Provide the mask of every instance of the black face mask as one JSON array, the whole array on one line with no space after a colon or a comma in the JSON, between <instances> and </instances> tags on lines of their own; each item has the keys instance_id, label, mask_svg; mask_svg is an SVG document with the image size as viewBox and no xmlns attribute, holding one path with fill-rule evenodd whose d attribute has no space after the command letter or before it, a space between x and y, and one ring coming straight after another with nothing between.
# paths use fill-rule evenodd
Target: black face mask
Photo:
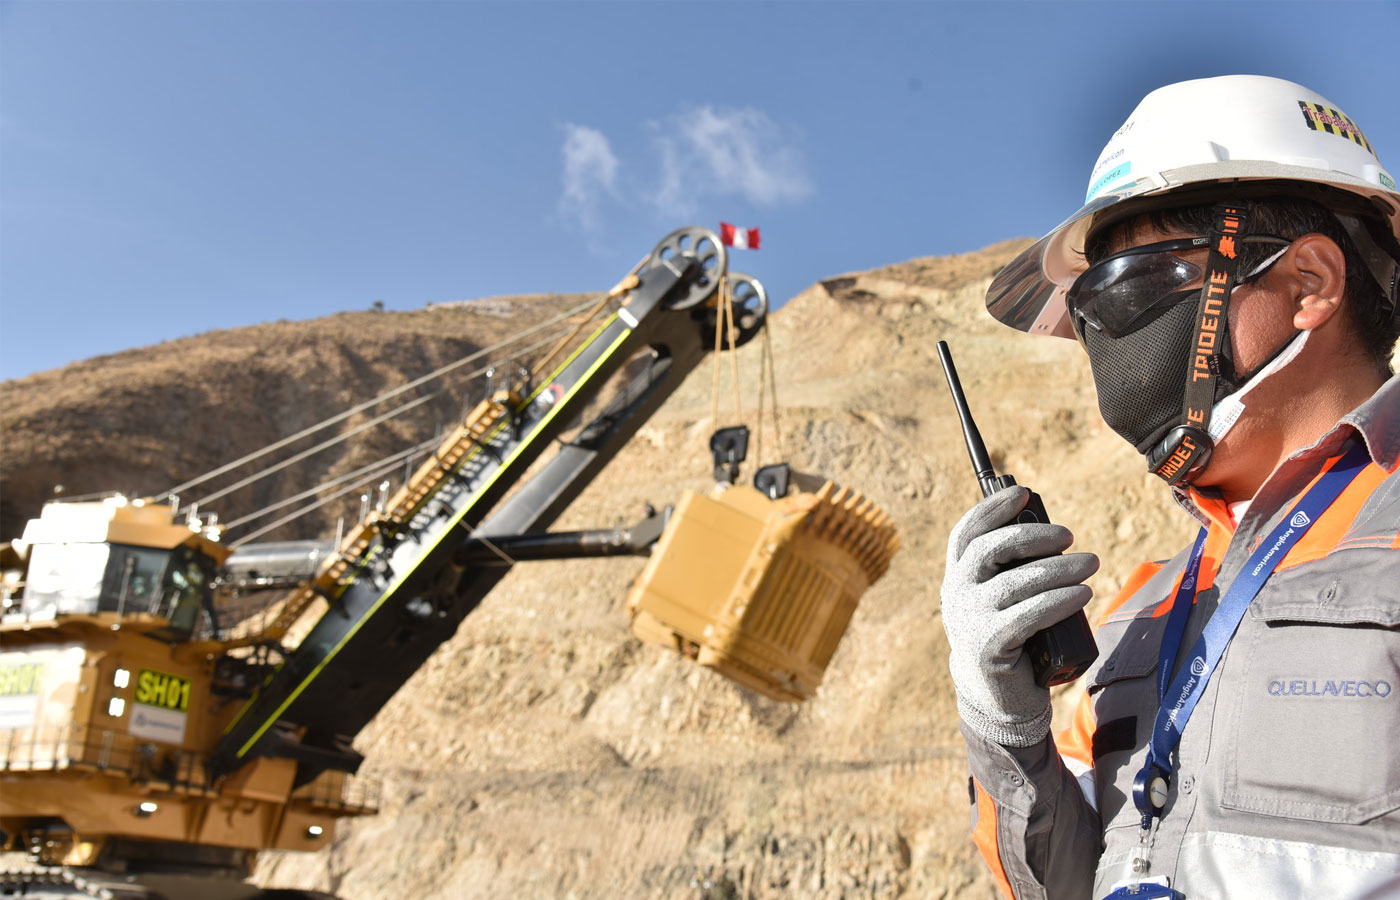
<instances>
[{"instance_id":1,"label":"black face mask","mask_svg":"<svg viewBox=\"0 0 1400 900\"><path fill-rule=\"evenodd\" d=\"M1090 268L1070 289L1069 304L1077 332L1089 357L1101 414L1107 425L1145 455L1159 445L1169 431L1181 424L1183 399L1187 389L1188 365L1193 349L1201 289L1172 290L1199 277L1201 269L1166 253L1187 249L1199 239L1180 239L1125 251ZM1221 327L1215 402L1238 390L1248 376L1240 377L1234 372L1228 329ZM1281 249L1238 281L1236 287L1261 277L1290 244L1286 239L1263 235L1247 238L1248 242L1281 245ZM1288 347L1286 340L1259 368Z\"/></svg>"},{"instance_id":2,"label":"black face mask","mask_svg":"<svg viewBox=\"0 0 1400 900\"><path fill-rule=\"evenodd\" d=\"M1106 424L1143 454L1156 445L1180 419L1188 372L1185 363L1194 336L1199 290L1179 291L1176 302L1155 309L1147 322L1139 320L1136 330L1115 339L1094 328L1084 328L1083 342L1089 358L1101 414Z\"/></svg>"}]
</instances>

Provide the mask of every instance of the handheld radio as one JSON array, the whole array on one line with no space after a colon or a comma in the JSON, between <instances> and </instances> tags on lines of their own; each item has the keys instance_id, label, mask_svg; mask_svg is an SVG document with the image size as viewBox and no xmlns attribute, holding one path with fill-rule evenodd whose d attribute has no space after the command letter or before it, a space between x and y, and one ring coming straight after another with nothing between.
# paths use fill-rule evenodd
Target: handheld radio
<instances>
[{"instance_id":1,"label":"handheld radio","mask_svg":"<svg viewBox=\"0 0 1400 900\"><path fill-rule=\"evenodd\" d=\"M1085 613L1081 610L1070 617L1033 635L1025 644L1025 652L1029 655L1036 683L1043 687L1070 682L1082 675L1097 657L1098 650ZM997 475L976 425L972 417L946 342L938 341L937 349L958 414L977 480L984 497L1017 483L1012 475ZM1017 523L1051 523L1039 495L1032 491L1025 508L1016 518Z\"/></svg>"}]
</instances>

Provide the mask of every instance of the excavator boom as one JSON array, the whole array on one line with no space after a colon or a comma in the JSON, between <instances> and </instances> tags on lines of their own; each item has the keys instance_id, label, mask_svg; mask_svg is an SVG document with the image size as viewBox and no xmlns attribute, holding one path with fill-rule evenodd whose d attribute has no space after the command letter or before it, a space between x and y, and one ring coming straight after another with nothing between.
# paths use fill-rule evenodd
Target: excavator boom
<instances>
[{"instance_id":1,"label":"excavator boom","mask_svg":"<svg viewBox=\"0 0 1400 900\"><path fill-rule=\"evenodd\" d=\"M714 308L702 301L716 291L721 277L699 255L680 252L644 267L625 304L538 386L509 393L502 403L486 404L399 493L384 514L354 533L293 605L306 606L309 593L323 597L330 607L276 672L265 681L233 721L212 754L214 773L228 772L261 755L296 759L299 784L330 768L354 772L360 761L350 742L508 571L508 566L453 560L470 541L542 531L561 513L715 344ZM612 400L523 484L524 473L597 398L611 376L640 355L643 362ZM278 628L291 624L285 612Z\"/></svg>"},{"instance_id":2,"label":"excavator boom","mask_svg":"<svg viewBox=\"0 0 1400 900\"><path fill-rule=\"evenodd\" d=\"M813 696L862 594L886 569L899 543L893 523L869 498L779 463L759 468L752 488L735 483L749 443L747 425L718 428L710 442L718 485L627 527L553 533L547 530L711 351L733 349L758 336L767 319L767 294L756 280L728 270L726 252L712 232L692 227L673 231L530 371L501 386L487 370L488 396L390 496L384 481L376 510L334 540L248 544L285 518L228 545L214 516L201 519L192 503L181 525L176 491L210 480L311 432L291 436L153 498L50 503L24 531L25 556L0 548L0 634L0 778L0 845L27 851L40 868L0 872L0 895L200 899L267 900L293 893L261 890L245 881L258 851L322 849L336 820L377 811L378 785L355 775L362 759L352 746L357 735L519 561L651 554L627 601L633 632L767 696L797 702ZM241 595L272 590L291 592L260 615ZM203 499L215 499L285 465L284 460ZM427 449L426 442L390 458L394 468ZM320 423L333 425L384 396ZM394 397L447 368L385 394ZM601 314L601 324L562 358Z\"/></svg>"}]
</instances>

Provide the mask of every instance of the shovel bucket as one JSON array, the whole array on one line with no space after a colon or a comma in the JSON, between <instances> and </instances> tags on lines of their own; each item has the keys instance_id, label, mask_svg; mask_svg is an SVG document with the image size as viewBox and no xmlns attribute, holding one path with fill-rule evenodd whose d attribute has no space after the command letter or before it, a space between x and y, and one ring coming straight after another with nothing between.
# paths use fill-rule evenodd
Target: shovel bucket
<instances>
[{"instance_id":1,"label":"shovel bucket","mask_svg":"<svg viewBox=\"0 0 1400 900\"><path fill-rule=\"evenodd\" d=\"M748 688L780 701L803 701L815 692L864 591L884 574L899 541L889 516L858 492L826 482L816 493L799 493L774 500L747 486L731 486L716 498L686 491L627 601L634 634L644 641L670 647Z\"/></svg>"}]
</instances>

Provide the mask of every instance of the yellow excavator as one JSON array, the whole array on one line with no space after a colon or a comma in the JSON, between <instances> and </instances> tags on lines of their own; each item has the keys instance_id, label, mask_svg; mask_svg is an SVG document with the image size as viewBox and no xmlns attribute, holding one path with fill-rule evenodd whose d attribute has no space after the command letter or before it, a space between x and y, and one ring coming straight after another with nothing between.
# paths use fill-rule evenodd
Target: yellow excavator
<instances>
[{"instance_id":1,"label":"yellow excavator","mask_svg":"<svg viewBox=\"0 0 1400 900\"><path fill-rule=\"evenodd\" d=\"M378 787L355 774L361 762L353 738L514 565L525 561L628 554L650 556L626 603L634 631L769 697L798 702L814 693L863 592L884 573L899 543L889 518L859 493L775 464L758 470L751 486L735 483L747 453L747 428L722 428L710 439L717 483L714 492L692 492L629 528L550 533L549 526L709 352L734 351L766 325L767 298L759 281L728 270L725 249L713 233L693 226L670 234L595 308L608 313L589 337L493 392L388 496L336 541L230 546L210 516L180 510L176 497L50 502L12 545L0 545L0 840L28 860L0 871L0 896L158 900L323 897L312 891L264 890L245 881L258 850L316 850L330 841L336 820L377 811ZM237 601L249 591L277 589L286 595L260 616L242 614Z\"/></svg>"}]
</instances>

